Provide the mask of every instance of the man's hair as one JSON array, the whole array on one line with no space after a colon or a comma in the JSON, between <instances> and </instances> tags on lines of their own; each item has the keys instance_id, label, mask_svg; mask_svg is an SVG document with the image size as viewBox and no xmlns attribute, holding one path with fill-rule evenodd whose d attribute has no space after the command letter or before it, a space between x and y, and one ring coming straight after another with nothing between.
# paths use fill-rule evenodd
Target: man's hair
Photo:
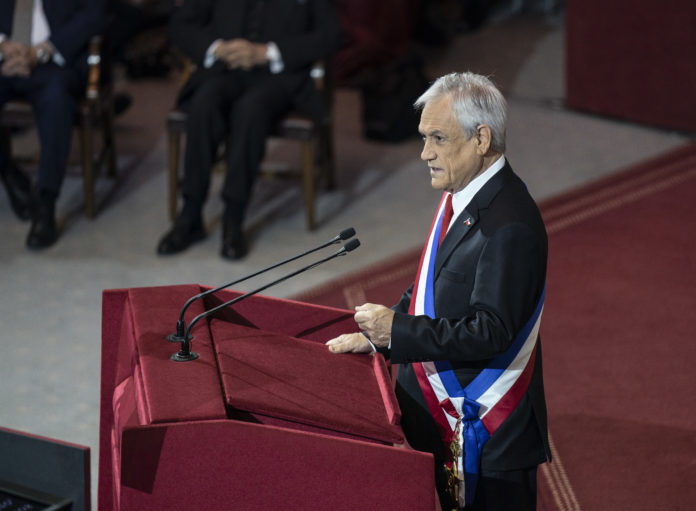
<instances>
[{"instance_id":1,"label":"man's hair","mask_svg":"<svg viewBox=\"0 0 696 511\"><path fill-rule=\"evenodd\" d=\"M452 96L452 108L455 116L468 138L474 135L478 125L484 124L490 127L492 135L491 148L496 152L501 153L505 152L505 137L507 110L507 105L504 97L492 82L487 77L469 72L459 73L454 72L440 77L415 101L414 107L420 111L430 101L441 98L448 94Z\"/></svg>"}]
</instances>

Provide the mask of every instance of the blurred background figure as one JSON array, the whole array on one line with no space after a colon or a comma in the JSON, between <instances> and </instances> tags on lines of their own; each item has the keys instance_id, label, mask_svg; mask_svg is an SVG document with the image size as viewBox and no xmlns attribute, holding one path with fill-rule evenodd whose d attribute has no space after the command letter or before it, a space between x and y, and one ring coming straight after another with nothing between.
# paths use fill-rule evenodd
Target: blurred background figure
<instances>
[{"instance_id":1,"label":"blurred background figure","mask_svg":"<svg viewBox=\"0 0 696 511\"><path fill-rule=\"evenodd\" d=\"M65 174L69 152L73 121L79 96L84 93L87 75L87 53L89 40L104 29L105 13L101 0L1 0L0 5L0 108L9 100L22 99L30 102L35 114L41 154L35 190L31 191L30 180L11 159L8 139L0 145L0 173L14 211L21 220L33 220L25 243L29 249L41 249L51 246L58 238L55 217L55 205Z\"/></svg>"},{"instance_id":2,"label":"blurred background figure","mask_svg":"<svg viewBox=\"0 0 696 511\"><path fill-rule=\"evenodd\" d=\"M187 112L187 133L182 190L184 204L172 227L158 243L157 252L162 255L179 253L205 237L202 210L207 197L212 167L217 157L219 142L226 141L226 176L221 196L225 202L221 254L226 259L239 259L247 254L247 245L242 227L253 184L265 151L266 138L277 121L293 108L319 121L324 115L325 107L310 75L312 65L338 47L340 40L339 20L331 0L249 0L233 2L221 0L185 0L172 16L170 28L171 42L197 66L179 94L176 106Z\"/></svg>"}]
</instances>

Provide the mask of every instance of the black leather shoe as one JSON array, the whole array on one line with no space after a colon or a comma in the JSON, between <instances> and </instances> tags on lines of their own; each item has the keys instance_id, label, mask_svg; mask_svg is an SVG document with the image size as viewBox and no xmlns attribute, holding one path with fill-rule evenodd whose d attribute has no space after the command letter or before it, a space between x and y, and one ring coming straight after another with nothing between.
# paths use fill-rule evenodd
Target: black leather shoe
<instances>
[{"instance_id":1,"label":"black leather shoe","mask_svg":"<svg viewBox=\"0 0 696 511\"><path fill-rule=\"evenodd\" d=\"M11 206L16 216L22 220L28 220L32 218L32 207L33 203L30 179L14 164L10 164L0 175L0 177L7 191Z\"/></svg>"},{"instance_id":2,"label":"black leather shoe","mask_svg":"<svg viewBox=\"0 0 696 511\"><path fill-rule=\"evenodd\" d=\"M195 243L205 238L205 232L201 220L193 220L187 217L180 215L175 221L171 230L167 232L157 245L157 253L160 255L170 255L182 252Z\"/></svg>"},{"instance_id":3,"label":"black leather shoe","mask_svg":"<svg viewBox=\"0 0 696 511\"><path fill-rule=\"evenodd\" d=\"M55 207L53 201L39 201L26 242L26 246L30 249L35 250L40 250L51 246L58 240L58 233L55 220Z\"/></svg>"},{"instance_id":4,"label":"black leather shoe","mask_svg":"<svg viewBox=\"0 0 696 511\"><path fill-rule=\"evenodd\" d=\"M237 260L246 256L248 249L245 237L240 224L229 222L225 222L223 229L223 235L221 251L221 256L226 259L233 260Z\"/></svg>"}]
</instances>

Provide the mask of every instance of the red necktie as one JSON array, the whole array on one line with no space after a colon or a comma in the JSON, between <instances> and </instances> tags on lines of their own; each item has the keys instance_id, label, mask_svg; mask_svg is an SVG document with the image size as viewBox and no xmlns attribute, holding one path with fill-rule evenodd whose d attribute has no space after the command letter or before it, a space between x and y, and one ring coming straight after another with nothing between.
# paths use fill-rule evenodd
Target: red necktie
<instances>
[{"instance_id":1,"label":"red necktie","mask_svg":"<svg viewBox=\"0 0 696 511\"><path fill-rule=\"evenodd\" d=\"M453 215L452 198L452 194L448 193L446 200L440 231L438 246L441 244L446 234Z\"/></svg>"}]
</instances>

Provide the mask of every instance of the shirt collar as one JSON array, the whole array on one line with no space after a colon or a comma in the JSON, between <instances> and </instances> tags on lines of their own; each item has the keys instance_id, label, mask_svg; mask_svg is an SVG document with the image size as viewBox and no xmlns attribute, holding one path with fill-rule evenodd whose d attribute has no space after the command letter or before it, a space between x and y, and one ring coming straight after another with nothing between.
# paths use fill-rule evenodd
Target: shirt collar
<instances>
[{"instance_id":1,"label":"shirt collar","mask_svg":"<svg viewBox=\"0 0 696 511\"><path fill-rule=\"evenodd\" d=\"M450 226L453 224L454 220L468 205L476 194L498 171L504 167L506 161L504 155L501 155L491 166L465 186L465 188L454 194L452 199L453 215Z\"/></svg>"}]
</instances>

